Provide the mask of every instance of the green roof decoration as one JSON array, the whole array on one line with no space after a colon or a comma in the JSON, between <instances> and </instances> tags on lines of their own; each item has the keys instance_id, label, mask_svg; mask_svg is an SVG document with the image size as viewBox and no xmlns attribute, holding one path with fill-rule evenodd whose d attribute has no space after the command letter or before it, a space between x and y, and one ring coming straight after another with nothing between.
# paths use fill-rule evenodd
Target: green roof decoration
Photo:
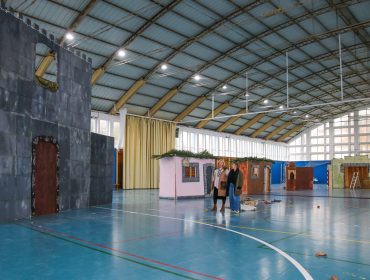
<instances>
[{"instance_id":1,"label":"green roof decoration","mask_svg":"<svg viewBox=\"0 0 370 280\"><path fill-rule=\"evenodd\" d=\"M169 151L160 155L154 155L153 158L157 159L173 157L191 158L204 159L212 159L221 158L216 156L215 156L207 151L208 150L205 150L199 153L194 153L190 151L173 149ZM264 158L252 157L242 157L244 158L239 158L233 159L238 162L253 161L261 161L274 163L274 161L269 159Z\"/></svg>"},{"instance_id":2,"label":"green roof decoration","mask_svg":"<svg viewBox=\"0 0 370 280\"><path fill-rule=\"evenodd\" d=\"M199 153L194 153L190 151L180 150L176 150L174 149L160 155L154 155L153 158L158 159L170 157L178 157L189 158L208 159L212 159L217 158L206 150L205 150Z\"/></svg>"}]
</instances>

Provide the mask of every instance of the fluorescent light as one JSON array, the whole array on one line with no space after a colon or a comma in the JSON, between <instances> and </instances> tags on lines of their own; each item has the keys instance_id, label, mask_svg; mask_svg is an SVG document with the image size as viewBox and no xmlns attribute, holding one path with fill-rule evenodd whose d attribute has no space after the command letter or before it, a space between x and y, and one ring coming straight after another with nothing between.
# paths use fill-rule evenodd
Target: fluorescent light
<instances>
[{"instance_id":1,"label":"fluorescent light","mask_svg":"<svg viewBox=\"0 0 370 280\"><path fill-rule=\"evenodd\" d=\"M265 104L266 104L270 101L267 99L266 99L262 102Z\"/></svg>"},{"instance_id":2,"label":"fluorescent light","mask_svg":"<svg viewBox=\"0 0 370 280\"><path fill-rule=\"evenodd\" d=\"M74 37L72 33L68 32L65 36L66 39L71 41L72 39L73 41Z\"/></svg>"},{"instance_id":3,"label":"fluorescent light","mask_svg":"<svg viewBox=\"0 0 370 280\"><path fill-rule=\"evenodd\" d=\"M162 70L165 70L169 67L165 64L162 64L161 67Z\"/></svg>"},{"instance_id":4,"label":"fluorescent light","mask_svg":"<svg viewBox=\"0 0 370 280\"><path fill-rule=\"evenodd\" d=\"M309 115L307 114L306 113L305 118L309 118Z\"/></svg>"},{"instance_id":5,"label":"fluorescent light","mask_svg":"<svg viewBox=\"0 0 370 280\"><path fill-rule=\"evenodd\" d=\"M227 89L227 85L223 85L222 89L225 89L223 90Z\"/></svg>"},{"instance_id":6,"label":"fluorescent light","mask_svg":"<svg viewBox=\"0 0 370 280\"><path fill-rule=\"evenodd\" d=\"M195 75L194 78L197 82L198 81L202 78L198 75Z\"/></svg>"},{"instance_id":7,"label":"fluorescent light","mask_svg":"<svg viewBox=\"0 0 370 280\"><path fill-rule=\"evenodd\" d=\"M279 109L284 109L284 107L285 106L281 105L280 104Z\"/></svg>"},{"instance_id":8,"label":"fluorescent light","mask_svg":"<svg viewBox=\"0 0 370 280\"><path fill-rule=\"evenodd\" d=\"M297 114L297 111L293 111L293 114Z\"/></svg>"},{"instance_id":9,"label":"fluorescent light","mask_svg":"<svg viewBox=\"0 0 370 280\"><path fill-rule=\"evenodd\" d=\"M126 56L126 52L125 51L121 49L121 51L120 49L117 53L119 57L123 57Z\"/></svg>"}]
</instances>

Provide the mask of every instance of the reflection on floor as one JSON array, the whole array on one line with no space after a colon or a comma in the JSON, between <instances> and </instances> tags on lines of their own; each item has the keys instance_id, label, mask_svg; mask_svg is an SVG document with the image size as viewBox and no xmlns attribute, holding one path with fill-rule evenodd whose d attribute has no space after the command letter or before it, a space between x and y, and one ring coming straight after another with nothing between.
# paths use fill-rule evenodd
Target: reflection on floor
<instances>
[{"instance_id":1,"label":"reflection on floor","mask_svg":"<svg viewBox=\"0 0 370 280\"><path fill-rule=\"evenodd\" d=\"M291 191L285 191L285 184L275 184L271 186L271 191L270 195L291 196L301 196L308 197L306 196L315 197L326 197L349 198L370 199L370 189L358 189L360 188L352 189L336 189L328 188L328 186L323 184L314 184L313 191L309 190Z\"/></svg>"},{"instance_id":2,"label":"reflection on floor","mask_svg":"<svg viewBox=\"0 0 370 280\"><path fill-rule=\"evenodd\" d=\"M231 215L228 209L225 214L210 212L211 199L181 200L158 200L158 190L114 192L114 204L80 210L73 210L51 215L0 225L0 279L175 279L179 278L192 279L305 279L300 270L280 253L260 243L259 239L272 244L289 255L315 279L329 279L334 274L340 279L370 279L370 200L359 197L370 197L370 191L355 191L354 198L348 198L346 191L335 192L335 197L325 197L321 194L328 190L316 189L310 193L301 192L307 196L293 196L280 190L274 190L272 195L254 197L260 199L282 199L280 203L266 204L260 203L255 212L244 212L239 215ZM317 251L327 252L327 257L315 257Z\"/></svg>"}]
</instances>

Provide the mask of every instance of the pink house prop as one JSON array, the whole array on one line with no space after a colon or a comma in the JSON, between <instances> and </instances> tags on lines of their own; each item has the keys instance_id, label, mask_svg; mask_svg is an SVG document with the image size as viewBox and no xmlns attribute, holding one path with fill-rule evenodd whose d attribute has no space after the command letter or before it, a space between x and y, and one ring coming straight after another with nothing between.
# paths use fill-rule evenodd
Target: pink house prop
<instances>
[{"instance_id":1,"label":"pink house prop","mask_svg":"<svg viewBox=\"0 0 370 280\"><path fill-rule=\"evenodd\" d=\"M210 182L212 173L214 169L214 159L200 159L192 158L170 157L160 159L160 184L159 197L171 199L186 198L204 197L210 189ZM189 170L184 168L191 166L192 168L191 176L186 176Z\"/></svg>"}]
</instances>

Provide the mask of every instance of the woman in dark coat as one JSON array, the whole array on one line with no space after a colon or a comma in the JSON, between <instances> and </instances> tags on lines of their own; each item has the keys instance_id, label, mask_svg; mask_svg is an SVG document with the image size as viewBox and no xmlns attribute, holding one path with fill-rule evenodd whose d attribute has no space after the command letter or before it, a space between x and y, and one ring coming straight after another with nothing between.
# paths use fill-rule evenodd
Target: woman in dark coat
<instances>
[{"instance_id":1,"label":"woman in dark coat","mask_svg":"<svg viewBox=\"0 0 370 280\"><path fill-rule=\"evenodd\" d=\"M242 192L243 181L243 177L242 173L239 169L238 163L236 162L232 162L231 169L228 175L228 179L227 183L228 189L229 198L231 211L235 213L239 213L240 209L240 195Z\"/></svg>"}]
</instances>

